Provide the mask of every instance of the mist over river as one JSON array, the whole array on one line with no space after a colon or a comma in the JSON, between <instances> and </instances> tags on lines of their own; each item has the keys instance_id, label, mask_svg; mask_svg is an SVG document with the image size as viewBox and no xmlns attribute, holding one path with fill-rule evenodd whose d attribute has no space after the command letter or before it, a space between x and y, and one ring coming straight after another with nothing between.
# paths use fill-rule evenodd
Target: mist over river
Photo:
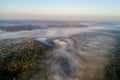
<instances>
[{"instance_id":1,"label":"mist over river","mask_svg":"<svg viewBox=\"0 0 120 80\"><path fill-rule=\"evenodd\" d=\"M65 22L48 22L50 21L42 22L22 22L18 22L15 24L14 20L13 22L9 22L5 23L6 22L0 22L0 40L1 42L5 40L13 39L17 39L18 40L24 38L31 38L42 43L51 47L53 47L53 51L47 51L48 54L50 54L45 60L45 64L47 69L46 74L48 71L48 73L44 80L105 80L106 68L110 63L109 59L105 56L110 55L114 55L113 52L114 51L116 47L115 47L118 42L116 42L116 38L120 37L120 24L117 20L117 22L113 21L89 21ZM33 74L30 75L32 76L27 76L29 80L42 80L40 79L39 78L39 71L38 71ZM12 28L16 30L13 31L11 30L7 30L7 28L13 26L15 26ZM28 27L25 30L20 28L21 26ZM37 64L40 65L42 64Z\"/></svg>"}]
</instances>

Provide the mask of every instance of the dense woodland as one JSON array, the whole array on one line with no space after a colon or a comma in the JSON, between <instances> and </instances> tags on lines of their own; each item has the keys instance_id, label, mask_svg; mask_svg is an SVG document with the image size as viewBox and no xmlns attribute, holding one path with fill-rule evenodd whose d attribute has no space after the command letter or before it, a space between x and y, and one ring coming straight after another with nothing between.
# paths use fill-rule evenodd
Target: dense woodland
<instances>
[{"instance_id":1,"label":"dense woodland","mask_svg":"<svg viewBox=\"0 0 120 80\"><path fill-rule=\"evenodd\" d=\"M46 77L46 71L45 62L44 58L45 59L47 55L46 51L49 51L53 49L49 47L34 40L28 40L26 41L21 42L17 43L3 44L0 45L0 80L29 80L29 78L30 78L32 74L36 73L36 71L39 71L39 78L41 78L41 79Z\"/></svg>"},{"instance_id":2,"label":"dense woodland","mask_svg":"<svg viewBox=\"0 0 120 80\"><path fill-rule=\"evenodd\" d=\"M109 55L107 55L108 60L109 58L110 63L106 68L106 80L120 80L120 37L118 36L117 35L116 40L115 50L113 50L113 54Z\"/></svg>"}]
</instances>

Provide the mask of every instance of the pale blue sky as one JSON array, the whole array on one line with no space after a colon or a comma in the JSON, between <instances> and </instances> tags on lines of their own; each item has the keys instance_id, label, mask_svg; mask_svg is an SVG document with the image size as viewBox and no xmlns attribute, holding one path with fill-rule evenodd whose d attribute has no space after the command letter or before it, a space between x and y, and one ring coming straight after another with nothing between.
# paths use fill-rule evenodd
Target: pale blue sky
<instances>
[{"instance_id":1,"label":"pale blue sky","mask_svg":"<svg viewBox=\"0 0 120 80\"><path fill-rule=\"evenodd\" d=\"M50 18L54 17L55 18L59 18L63 17L70 18L102 18L120 18L120 0L0 0L0 17L3 18L8 18L6 17L13 18L19 18L23 17L30 18L46 18L46 17Z\"/></svg>"}]
</instances>

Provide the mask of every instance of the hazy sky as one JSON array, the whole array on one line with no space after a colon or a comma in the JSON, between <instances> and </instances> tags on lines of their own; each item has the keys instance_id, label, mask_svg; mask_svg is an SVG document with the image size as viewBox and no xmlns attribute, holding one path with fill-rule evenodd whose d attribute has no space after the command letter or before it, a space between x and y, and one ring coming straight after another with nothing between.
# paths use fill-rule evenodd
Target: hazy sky
<instances>
[{"instance_id":1,"label":"hazy sky","mask_svg":"<svg viewBox=\"0 0 120 80\"><path fill-rule=\"evenodd\" d=\"M39 19L56 19L71 19L88 18L113 18L120 19L120 0L0 0L0 18L23 18L30 19L28 18Z\"/></svg>"}]
</instances>

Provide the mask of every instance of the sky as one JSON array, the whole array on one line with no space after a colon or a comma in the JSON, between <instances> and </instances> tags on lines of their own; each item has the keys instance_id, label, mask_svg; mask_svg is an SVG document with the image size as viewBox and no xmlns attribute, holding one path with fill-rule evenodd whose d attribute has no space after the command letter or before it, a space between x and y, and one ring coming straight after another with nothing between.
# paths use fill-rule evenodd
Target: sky
<instances>
[{"instance_id":1,"label":"sky","mask_svg":"<svg viewBox=\"0 0 120 80\"><path fill-rule=\"evenodd\" d=\"M120 0L0 0L0 18L3 19L88 19L92 18L93 19L120 19Z\"/></svg>"}]
</instances>

